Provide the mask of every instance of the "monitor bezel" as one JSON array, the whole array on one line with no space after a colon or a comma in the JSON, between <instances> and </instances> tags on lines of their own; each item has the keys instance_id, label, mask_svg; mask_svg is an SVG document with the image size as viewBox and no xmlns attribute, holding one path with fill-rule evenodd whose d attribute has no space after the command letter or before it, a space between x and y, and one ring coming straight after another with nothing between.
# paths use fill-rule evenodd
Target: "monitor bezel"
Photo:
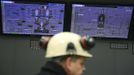
<instances>
[{"instance_id":1,"label":"monitor bezel","mask_svg":"<svg viewBox=\"0 0 134 75\"><path fill-rule=\"evenodd\" d=\"M113 3L115 4L109 3L105 4L107 3L86 3L74 2L73 4L72 2L72 6L71 9L72 9L74 4L78 4L82 5L93 6L93 7L97 6L101 6L102 8L102 6L106 7L117 6L124 6L133 7L132 15L130 23L130 25L127 38L122 38L110 37L112 38L108 37L94 37L95 39L104 40L129 40L127 41L131 40L129 41L134 40L134 35L131 34L134 34L134 5L132 4L121 4L117 3L119 4L115 3L117 4ZM72 21L72 10L69 11L71 11L71 19ZM70 31L73 32L71 30L71 26L70 27ZM70 23L70 24L71 25L71 21Z\"/></svg>"},{"instance_id":2,"label":"monitor bezel","mask_svg":"<svg viewBox=\"0 0 134 75\"><path fill-rule=\"evenodd\" d=\"M14 1L12 2L17 3L30 4L43 4L41 5L50 3L57 4L64 4L64 15L63 19L64 17L63 22L63 31L60 32L68 31L70 30L66 28L65 24L66 22L66 17L65 19L66 13L66 6L64 2L58 2L44 1ZM3 32L3 28L2 17L1 18L0 25L1 23L0 30L0 35L9 36L52 36L56 34L33 34L35 33L31 34L19 34L5 33ZM1 11L0 15L2 16L2 6L0 6L0 13Z\"/></svg>"}]
</instances>

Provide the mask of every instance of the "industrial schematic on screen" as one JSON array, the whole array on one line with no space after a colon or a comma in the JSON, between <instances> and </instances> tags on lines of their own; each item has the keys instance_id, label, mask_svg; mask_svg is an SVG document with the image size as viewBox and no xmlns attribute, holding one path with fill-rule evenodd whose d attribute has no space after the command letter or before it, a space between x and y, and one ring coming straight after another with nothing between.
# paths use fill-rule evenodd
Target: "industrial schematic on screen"
<instances>
[{"instance_id":1,"label":"industrial schematic on screen","mask_svg":"<svg viewBox=\"0 0 134 75\"><path fill-rule=\"evenodd\" d=\"M1 5L2 9L2 15L3 29L3 33L10 34L22 34L39 35L53 35L60 32L63 32L64 20L64 4L54 3L41 4L37 3L39 4L31 3L17 3L9 1L3 1L0 3L2 3Z\"/></svg>"},{"instance_id":2,"label":"industrial schematic on screen","mask_svg":"<svg viewBox=\"0 0 134 75\"><path fill-rule=\"evenodd\" d=\"M114 38L128 38L128 34L131 21L132 16L133 8L132 6L128 6L112 5L91 5L77 4L73 4L72 7L72 14L71 27L71 31L82 35L89 35L93 37L97 37Z\"/></svg>"}]
</instances>

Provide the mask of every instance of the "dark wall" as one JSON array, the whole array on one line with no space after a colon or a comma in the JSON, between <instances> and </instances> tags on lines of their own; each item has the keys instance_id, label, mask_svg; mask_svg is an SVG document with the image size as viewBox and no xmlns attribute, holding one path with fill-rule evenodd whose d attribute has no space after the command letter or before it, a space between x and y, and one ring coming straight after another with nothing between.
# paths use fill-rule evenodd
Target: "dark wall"
<instances>
[{"instance_id":1,"label":"dark wall","mask_svg":"<svg viewBox=\"0 0 134 75\"><path fill-rule=\"evenodd\" d=\"M85 3L100 3L105 4L103 3L116 4L134 4L134 1L132 0L45 0L46 1L51 2L61 2L72 3L76 2ZM44 1L44 0L40 0L41 2L45 2ZM31 0L33 1L39 1L37 0ZM30 1L30 0L29 0L29 1Z\"/></svg>"},{"instance_id":2,"label":"dark wall","mask_svg":"<svg viewBox=\"0 0 134 75\"><path fill-rule=\"evenodd\" d=\"M34 40L30 38L32 37L22 37L6 36L0 36L0 75L32 75L36 74L39 70L39 69L44 62L44 52L42 50L38 50L34 48L35 49L31 48L34 47L38 44L34 42L32 42L32 47L31 47L31 43L30 40ZM35 38L34 39L35 41Z\"/></svg>"},{"instance_id":3,"label":"dark wall","mask_svg":"<svg viewBox=\"0 0 134 75\"><path fill-rule=\"evenodd\" d=\"M40 38L29 37L25 36L25 39L24 37L4 36L0 36L0 75L34 75L38 73L41 67L42 66L43 66L46 60L44 58L44 51L39 49L39 48L37 45L38 41L36 41ZM132 45L134 46L133 42L129 41L117 40L96 40L96 46L91 52L94 56L93 58L89 59L86 64L86 68L85 75L98 75L96 74L103 75L134 75L134 70L133 72L134 66L134 53L131 52L134 51L133 47L132 49ZM114 49L110 48L110 43L114 43L112 42L121 43L126 43L128 44L128 48L126 49Z\"/></svg>"},{"instance_id":4,"label":"dark wall","mask_svg":"<svg viewBox=\"0 0 134 75\"><path fill-rule=\"evenodd\" d=\"M78 2L81 3L100 3L105 4L103 3L110 4L134 4L134 0L26 0L29 2L57 2L70 3ZM17 2L23 1L27 1L25 0L12 0L15 1L19 1ZM4 0L6 1L10 1L11 0ZM1 0L3 1L5 1L3 0Z\"/></svg>"}]
</instances>

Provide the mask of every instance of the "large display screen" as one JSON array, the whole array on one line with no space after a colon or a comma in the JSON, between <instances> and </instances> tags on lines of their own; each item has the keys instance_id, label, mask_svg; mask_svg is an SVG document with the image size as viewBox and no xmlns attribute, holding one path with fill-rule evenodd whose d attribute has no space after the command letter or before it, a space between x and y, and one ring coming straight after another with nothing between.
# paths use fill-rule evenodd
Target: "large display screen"
<instances>
[{"instance_id":1,"label":"large display screen","mask_svg":"<svg viewBox=\"0 0 134 75\"><path fill-rule=\"evenodd\" d=\"M64 15L65 7L64 9L65 5L64 4L56 3L35 3L37 4L33 3L18 3L11 1L1 1L2 15L2 30L4 34L22 34L39 35L53 35L60 32L63 32L64 26Z\"/></svg>"},{"instance_id":2,"label":"large display screen","mask_svg":"<svg viewBox=\"0 0 134 75\"><path fill-rule=\"evenodd\" d=\"M93 37L97 37L112 38L126 38L124 39L128 38L129 29L131 22L132 15L133 9L133 7L131 6L127 6L111 5L93 5L77 4L73 4L72 7L72 14L71 27L71 31L77 33L81 35L89 35Z\"/></svg>"}]
</instances>

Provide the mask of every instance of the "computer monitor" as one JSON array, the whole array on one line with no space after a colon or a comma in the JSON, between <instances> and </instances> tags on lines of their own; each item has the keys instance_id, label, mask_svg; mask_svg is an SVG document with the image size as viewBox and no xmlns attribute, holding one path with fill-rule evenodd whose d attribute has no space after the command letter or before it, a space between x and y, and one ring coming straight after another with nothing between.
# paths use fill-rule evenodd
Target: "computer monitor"
<instances>
[{"instance_id":1,"label":"computer monitor","mask_svg":"<svg viewBox=\"0 0 134 75\"><path fill-rule=\"evenodd\" d=\"M2 33L5 34L12 34L29 35L53 35L57 33L65 31L64 30L64 18L65 4L61 3L36 3L22 2L6 1L1 1L2 20Z\"/></svg>"},{"instance_id":2,"label":"computer monitor","mask_svg":"<svg viewBox=\"0 0 134 75\"><path fill-rule=\"evenodd\" d=\"M73 4L72 7L72 11L71 28L71 32L73 32L77 33L81 35L89 35L93 37L108 38L120 38L127 39L128 37L129 29L131 22L132 18L133 6L116 5L93 5L87 4L89 5L85 4Z\"/></svg>"}]
</instances>

